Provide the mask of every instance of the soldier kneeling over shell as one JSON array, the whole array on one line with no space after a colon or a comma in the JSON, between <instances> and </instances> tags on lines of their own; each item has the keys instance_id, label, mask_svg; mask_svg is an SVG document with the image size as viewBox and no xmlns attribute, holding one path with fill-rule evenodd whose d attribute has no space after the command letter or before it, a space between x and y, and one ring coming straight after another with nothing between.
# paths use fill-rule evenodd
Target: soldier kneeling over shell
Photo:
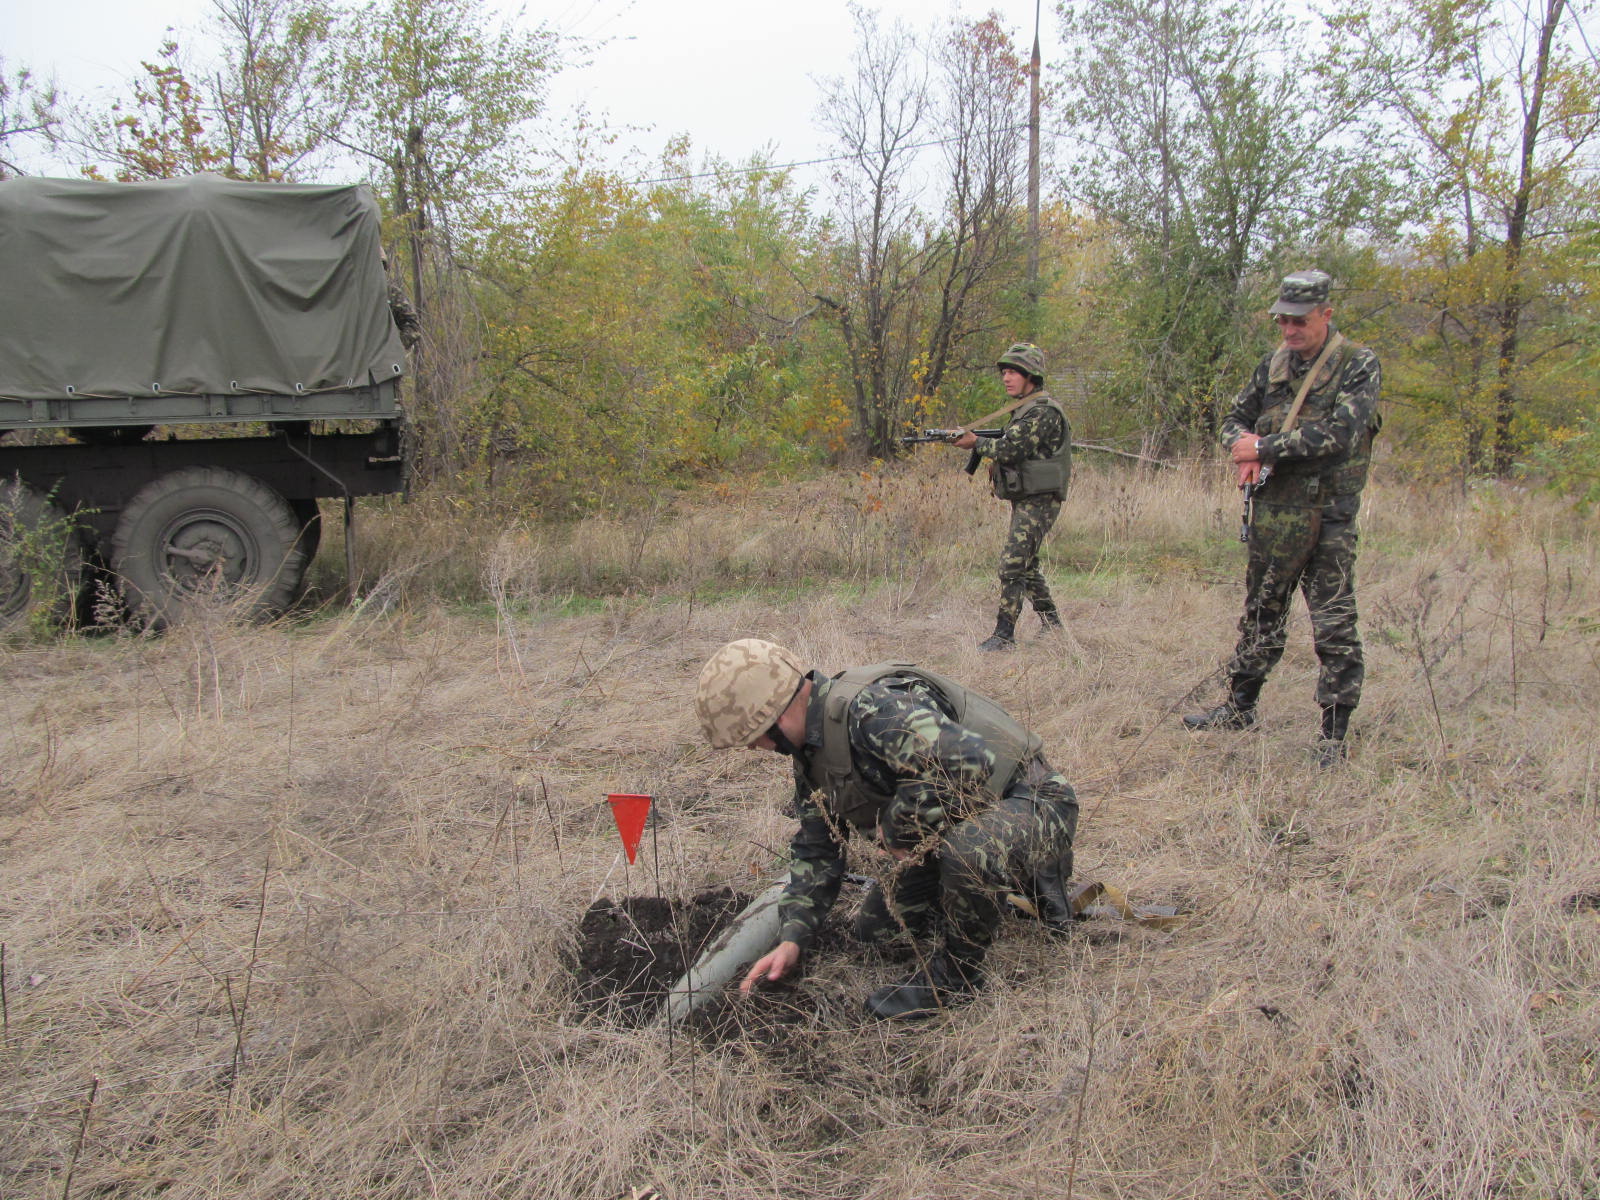
<instances>
[{"instance_id":1,"label":"soldier kneeling over shell","mask_svg":"<svg viewBox=\"0 0 1600 1200\"><path fill-rule=\"evenodd\" d=\"M873 839L897 861L887 892L874 886L864 902L853 932L865 941L887 940L903 928L917 937L942 933L942 945L908 978L870 994L866 1010L878 1018L924 1017L973 997L1008 891L1033 896L1046 923L1062 928L1072 919L1066 894L1078 808L1073 788L1044 759L1041 740L986 697L934 672L903 662L850 669L832 677L804 669L788 649L760 639L741 639L724 646L704 665L699 677L695 707L712 747L770 750L792 757L799 828L791 843L792 868L781 908L779 945L755 963L741 986L747 992L760 980L778 980L792 972L838 895L845 868L845 843L852 831Z\"/></svg>"}]
</instances>

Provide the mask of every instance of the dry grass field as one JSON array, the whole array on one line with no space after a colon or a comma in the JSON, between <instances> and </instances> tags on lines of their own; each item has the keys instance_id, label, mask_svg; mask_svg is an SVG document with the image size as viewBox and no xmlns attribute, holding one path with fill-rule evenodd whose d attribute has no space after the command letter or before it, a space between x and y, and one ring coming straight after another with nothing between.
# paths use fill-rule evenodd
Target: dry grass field
<instances>
[{"instance_id":1,"label":"dry grass field","mask_svg":"<svg viewBox=\"0 0 1600 1200\"><path fill-rule=\"evenodd\" d=\"M973 649L991 625L1002 508L956 470L956 454L927 453L894 472L674 499L558 530L465 518L441 503L379 513L367 521L373 580L364 603L257 628L199 621L163 637L103 636L0 649L0 908L4 1025L0 1046L0 1193L6 1200L558 1198L845 1200L1246 1197L1598 1200L1600 1192L1600 546L1594 525L1534 496L1415 494L1381 479L1368 492L1359 590L1369 681L1344 769L1315 768L1314 660L1302 609L1256 733L1188 736L1175 715L1216 695L1242 597L1237 501L1216 467L1155 477L1080 469L1048 560L1070 634L991 657ZM705 749L690 709L694 672L725 639L770 636L826 668L907 656L984 689L1041 732L1083 801L1077 873L1193 914L1166 932L1098 917L1058 940L1027 920L1007 921L978 1001L923 1026L865 1024L861 996L904 969L836 940L808 959L798 985L727 1002L714 1025L672 1035L575 1002L572 948L594 900L757 892L782 873L787 769L778 757ZM608 791L652 792L661 820L629 868L602 800Z\"/></svg>"}]
</instances>

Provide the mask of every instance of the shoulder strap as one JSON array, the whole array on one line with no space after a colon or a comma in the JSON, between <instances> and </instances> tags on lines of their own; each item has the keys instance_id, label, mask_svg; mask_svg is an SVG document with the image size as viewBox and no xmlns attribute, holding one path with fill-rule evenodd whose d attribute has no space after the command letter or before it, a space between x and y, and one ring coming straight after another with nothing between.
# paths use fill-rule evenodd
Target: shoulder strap
<instances>
[{"instance_id":1,"label":"shoulder strap","mask_svg":"<svg viewBox=\"0 0 1600 1200\"><path fill-rule=\"evenodd\" d=\"M989 425L1000 417L1007 416L1034 398L1037 392L1035 391L972 422L962 427L965 431L969 431Z\"/></svg>"},{"instance_id":2,"label":"shoulder strap","mask_svg":"<svg viewBox=\"0 0 1600 1200\"><path fill-rule=\"evenodd\" d=\"M1336 331L1329 339L1308 372L1286 417L1280 433L1288 433L1293 429L1304 402L1322 366L1345 340L1342 334Z\"/></svg>"},{"instance_id":3,"label":"shoulder strap","mask_svg":"<svg viewBox=\"0 0 1600 1200\"><path fill-rule=\"evenodd\" d=\"M852 769L848 738L845 734L845 715L850 704L864 687L885 677L912 667L909 663L888 662L845 670L831 679L824 705L823 740L818 765L828 777L841 778L849 774Z\"/></svg>"}]
</instances>

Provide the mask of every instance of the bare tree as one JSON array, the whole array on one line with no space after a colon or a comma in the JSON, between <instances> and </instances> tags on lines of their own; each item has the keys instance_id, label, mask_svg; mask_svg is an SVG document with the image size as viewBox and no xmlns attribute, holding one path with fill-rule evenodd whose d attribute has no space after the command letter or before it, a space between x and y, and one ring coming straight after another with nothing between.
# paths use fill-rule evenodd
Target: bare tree
<instances>
[{"instance_id":1,"label":"bare tree","mask_svg":"<svg viewBox=\"0 0 1600 1200\"><path fill-rule=\"evenodd\" d=\"M330 9L320 0L212 0L211 25L221 49L220 64L207 78L220 140L224 143L231 174L258 180L289 179L323 143L328 130L339 128L344 108L335 84L334 23Z\"/></svg>"},{"instance_id":2,"label":"bare tree","mask_svg":"<svg viewBox=\"0 0 1600 1200\"><path fill-rule=\"evenodd\" d=\"M934 53L941 85L937 105L948 187L937 303L928 331L923 391L930 396L937 394L962 343L974 335L990 332L987 321L993 319L997 291L1014 280L1019 219L1027 181L1027 162L1025 110L1027 67L993 14L973 24L953 23Z\"/></svg>"},{"instance_id":3,"label":"bare tree","mask_svg":"<svg viewBox=\"0 0 1600 1200\"><path fill-rule=\"evenodd\" d=\"M1600 128L1600 76L1557 53L1556 35L1565 19L1566 0L1544 0L1543 6L1526 9L1523 28L1530 36L1532 59L1523 56L1514 82L1520 94L1522 121L1515 139L1515 179L1504 216L1504 260L1498 310L1499 347L1495 399L1493 469L1501 477L1511 472L1517 447L1512 426L1518 410L1518 371L1521 348L1521 327L1528 298L1522 267L1534 207L1549 204L1553 171L1562 172Z\"/></svg>"},{"instance_id":4,"label":"bare tree","mask_svg":"<svg viewBox=\"0 0 1600 1200\"><path fill-rule=\"evenodd\" d=\"M838 222L836 256L838 295L818 294L837 319L851 368L853 416L865 450L877 456L893 455L906 422L934 399L967 338L986 330L992 302L1016 256L1017 201L1026 178L1024 68L995 17L971 24L954 23L937 38L918 38L899 24L884 30L873 13L855 10L858 41L850 75L827 82L819 118L845 154L834 176Z\"/></svg>"},{"instance_id":5,"label":"bare tree","mask_svg":"<svg viewBox=\"0 0 1600 1200\"><path fill-rule=\"evenodd\" d=\"M54 83L40 83L26 67L18 68L8 76L3 58L0 58L0 179L26 174L15 148L26 142L38 142L52 148L59 139L62 127L62 100Z\"/></svg>"},{"instance_id":6,"label":"bare tree","mask_svg":"<svg viewBox=\"0 0 1600 1200\"><path fill-rule=\"evenodd\" d=\"M843 297L817 296L836 314L851 366L854 420L870 454L892 453L910 386L911 339L915 325L914 300L921 280L934 264L922 251L930 232L918 202L920 190L914 172L921 143L930 137L931 109L926 59L917 40L901 25L882 30L875 14L859 8L854 11L858 37L852 74L828 83L819 118L847 155L834 177L841 235L837 248Z\"/></svg>"}]
</instances>

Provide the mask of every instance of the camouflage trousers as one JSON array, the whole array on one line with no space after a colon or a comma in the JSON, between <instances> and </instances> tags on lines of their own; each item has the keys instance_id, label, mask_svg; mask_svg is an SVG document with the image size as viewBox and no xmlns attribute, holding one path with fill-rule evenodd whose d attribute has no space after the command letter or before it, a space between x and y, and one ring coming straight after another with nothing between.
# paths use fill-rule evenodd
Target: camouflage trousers
<instances>
[{"instance_id":1,"label":"camouflage trousers","mask_svg":"<svg viewBox=\"0 0 1600 1200\"><path fill-rule=\"evenodd\" d=\"M1356 496L1338 504L1312 508L1257 503L1249 544L1245 610L1229 672L1233 680L1263 681L1284 653L1288 613L1297 587L1304 594L1310 615L1314 645L1320 664L1316 695L1319 705L1357 706L1364 676L1364 657L1358 631L1353 575L1357 549Z\"/></svg>"},{"instance_id":2,"label":"camouflage trousers","mask_svg":"<svg viewBox=\"0 0 1600 1200\"><path fill-rule=\"evenodd\" d=\"M866 942L887 942L904 930L915 936L931 936L942 929L946 950L963 962L976 963L984 957L1003 914L1006 893L1032 894L1034 875L1058 863L1063 881L1070 876L1078 806L1072 787L1041 759L993 806L948 828L938 848L916 861L899 864L885 889L872 888L854 923L854 936Z\"/></svg>"},{"instance_id":3,"label":"camouflage trousers","mask_svg":"<svg viewBox=\"0 0 1600 1200\"><path fill-rule=\"evenodd\" d=\"M1041 543L1056 521L1062 506L1061 498L1045 496L1014 501L1008 534L999 559L1000 598L999 617L1014 623L1020 615L1024 599L1029 600L1036 612L1054 612L1055 605L1039 563Z\"/></svg>"}]
</instances>

